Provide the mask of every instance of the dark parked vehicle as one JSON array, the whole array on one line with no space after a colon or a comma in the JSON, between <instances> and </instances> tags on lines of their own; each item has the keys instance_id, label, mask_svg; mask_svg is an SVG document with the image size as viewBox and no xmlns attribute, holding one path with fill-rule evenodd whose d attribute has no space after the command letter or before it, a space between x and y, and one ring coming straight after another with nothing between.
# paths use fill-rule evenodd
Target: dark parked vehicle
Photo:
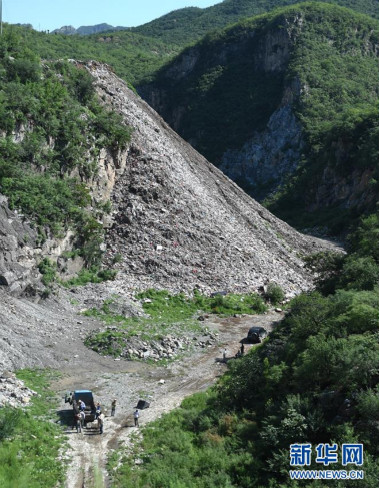
<instances>
[{"instance_id":1,"label":"dark parked vehicle","mask_svg":"<svg viewBox=\"0 0 379 488\"><path fill-rule=\"evenodd\" d=\"M93 422L95 418L96 409L93 397L92 391L88 390L77 390L65 395L65 403L69 402L73 407L73 411L74 415L79 412L79 400L81 400L85 403L86 407L84 411L85 411L85 422Z\"/></svg>"},{"instance_id":2,"label":"dark parked vehicle","mask_svg":"<svg viewBox=\"0 0 379 488\"><path fill-rule=\"evenodd\" d=\"M254 326L249 329L247 337L248 341L248 342L255 343L261 343L263 339L267 337L267 331L262 327L261 327Z\"/></svg>"}]
</instances>

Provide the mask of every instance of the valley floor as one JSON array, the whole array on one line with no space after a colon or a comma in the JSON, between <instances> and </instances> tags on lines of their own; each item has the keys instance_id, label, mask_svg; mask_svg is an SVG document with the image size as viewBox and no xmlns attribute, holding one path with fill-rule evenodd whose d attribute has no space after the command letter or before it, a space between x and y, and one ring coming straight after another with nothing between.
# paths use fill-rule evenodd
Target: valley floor
<instances>
[{"instance_id":1,"label":"valley floor","mask_svg":"<svg viewBox=\"0 0 379 488\"><path fill-rule=\"evenodd\" d=\"M70 449L65 455L68 465L66 488L93 487L96 477L103 477L105 486L110 486L110 480L106 471L107 457L118 447L130 445L134 435L139 435L139 431L134 425L132 412L140 398L150 402L150 408L141 411L140 424L141 426L159 417L164 413L178 407L183 399L187 396L210 387L225 370L226 366L222 361L222 350L227 348L227 357L231 358L239 349L241 339L245 338L250 325L259 325L271 330L281 314L274 312L258 316L245 316L237 318L220 318L210 317L205 324L211 329L218 333L218 344L199 352L189 353L184 357L165 367L138 362L100 358L86 362L87 349L83 346L80 355L82 359L76 367L67 367L62 370L62 376L51 386L62 398L66 391L77 389L91 389L95 394L96 398L106 409L103 435L98 434L97 428L85 429L81 435L71 428L72 412L62 399L59 413L64 424L67 419L65 427L69 440ZM110 417L110 405L112 398L119 399L115 417ZM246 345L246 352L254 345Z\"/></svg>"}]
</instances>

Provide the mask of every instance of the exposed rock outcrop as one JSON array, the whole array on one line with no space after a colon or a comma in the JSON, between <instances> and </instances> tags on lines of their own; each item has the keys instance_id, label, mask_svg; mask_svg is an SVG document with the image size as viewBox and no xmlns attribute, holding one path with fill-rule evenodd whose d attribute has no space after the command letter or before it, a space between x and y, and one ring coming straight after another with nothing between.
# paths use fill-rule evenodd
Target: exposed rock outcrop
<instances>
[{"instance_id":1,"label":"exposed rock outcrop","mask_svg":"<svg viewBox=\"0 0 379 488\"><path fill-rule=\"evenodd\" d=\"M7 200L4 196L0 195L0 286L5 287L11 292L18 294L28 286L37 283L39 278L38 270L36 270L36 257L35 250L37 247L37 232L15 212L10 211L7 205Z\"/></svg>"},{"instance_id":2,"label":"exposed rock outcrop","mask_svg":"<svg viewBox=\"0 0 379 488\"><path fill-rule=\"evenodd\" d=\"M23 381L17 379L13 373L5 371L0 375L0 408L6 406L16 407L23 406L27 405L30 401L31 397L37 395L36 392L26 387Z\"/></svg>"},{"instance_id":3,"label":"exposed rock outcrop","mask_svg":"<svg viewBox=\"0 0 379 488\"><path fill-rule=\"evenodd\" d=\"M270 118L265 131L256 133L254 137L243 145L241 149L229 150L224 152L219 168L233 180L250 189L257 196L264 196L268 191L272 191L282 184L286 178L294 172L298 166L302 150L304 146L304 138L300 124L296 117L290 104L287 104L278 108Z\"/></svg>"}]
</instances>

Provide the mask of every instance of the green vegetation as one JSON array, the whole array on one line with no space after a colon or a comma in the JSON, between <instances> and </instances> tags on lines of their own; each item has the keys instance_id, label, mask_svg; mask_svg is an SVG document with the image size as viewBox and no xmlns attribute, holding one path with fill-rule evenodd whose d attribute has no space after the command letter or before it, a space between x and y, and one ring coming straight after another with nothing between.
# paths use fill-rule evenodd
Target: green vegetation
<instances>
[{"instance_id":1,"label":"green vegetation","mask_svg":"<svg viewBox=\"0 0 379 488\"><path fill-rule=\"evenodd\" d=\"M113 280L118 272L110 269L103 269L101 270L97 267L92 267L89 269L82 269L75 278L63 281L62 279L60 282L66 288L74 286L83 286L89 283L100 283L104 281Z\"/></svg>"},{"instance_id":2,"label":"green vegetation","mask_svg":"<svg viewBox=\"0 0 379 488\"><path fill-rule=\"evenodd\" d=\"M41 33L30 29L12 26L13 31L20 32L31 49L43 59L52 60L66 58L86 61L94 59L111 65L117 74L133 85L137 86L152 80L156 71L173 58L187 45L197 41L209 32L226 26L241 19L270 11L277 7L294 4L297 0L257 0L253 2L249 0L226 0L211 7L204 9L190 7L174 11L142 26L122 31L104 32L87 36L67 35ZM332 0L328 3L335 3L378 18L377 4L375 0ZM10 27L5 25L6 29Z\"/></svg>"},{"instance_id":3,"label":"green vegetation","mask_svg":"<svg viewBox=\"0 0 379 488\"><path fill-rule=\"evenodd\" d=\"M61 429L50 420L54 417L53 410L56 404L54 396L48 388L49 381L53 376L53 372L30 370L22 370L17 373L17 377L25 382L27 386L37 392L38 396L32 398L30 406L24 409L16 409L8 407L0 409L0 485L4 488L53 488L62 483L64 479L64 466L58 459L59 451L62 447L63 439Z\"/></svg>"},{"instance_id":4,"label":"green vegetation","mask_svg":"<svg viewBox=\"0 0 379 488\"><path fill-rule=\"evenodd\" d=\"M265 294L265 298L270 301L273 305L277 305L281 303L285 298L285 294L281 287L275 283L270 282L267 286L267 290Z\"/></svg>"},{"instance_id":5,"label":"green vegetation","mask_svg":"<svg viewBox=\"0 0 379 488\"><path fill-rule=\"evenodd\" d=\"M3 132L0 142L0 191L7 196L10 209L19 209L31 219L38 228L41 241L51 233L55 236L62 236L67 229L74 229L77 235L75 245L89 266L98 265L101 257L99 246L103 238L103 226L98 220L106 210L105 202L91 202L90 194L85 182L97 174L97 155L103 146L114 152L125 147L129 141L130 130L122 124L121 117L104 109L95 98L91 76L84 70L64 61L44 63L27 47L27 41L17 34L15 30L8 27L0 40L0 114L0 128ZM45 274L45 280L51 280L51 276Z\"/></svg>"},{"instance_id":6,"label":"green vegetation","mask_svg":"<svg viewBox=\"0 0 379 488\"><path fill-rule=\"evenodd\" d=\"M297 115L303 126L308 145L301 164L297 171L279 191L265 202L269 209L291 224L300 227L328 224L334 234L338 233L362 213L362 206L356 205L349 211L339 207L338 203L332 207L320 210L310 215L307 209L315 201L318 188L322 185L326 167L334 172L338 178L354 183L353 171L361 174L365 171L371 174L371 183L361 190L366 192L364 211L373 211L376 199L378 175L377 162L379 151L377 142L379 135L378 87L376 81L378 74L377 57L372 49L366 47L375 45L378 38L377 26L342 8L337 18L331 9L322 9L318 7L309 18L309 25L296 42L289 69L289 77L299 77L301 85L307 87L307 93L299 99L296 108Z\"/></svg>"},{"instance_id":7,"label":"green vegetation","mask_svg":"<svg viewBox=\"0 0 379 488\"><path fill-rule=\"evenodd\" d=\"M258 131L264 130L272 114L280 106L286 87L291 86L295 96L293 108L302 126L306 144L297 170L273 195L274 179L265 186L254 190L253 195L270 196L263 202L271 211L298 228L307 228L318 225L328 225L335 235L346 228L349 220L356 219L365 211L373 211L378 183L377 161L378 157L378 60L375 48L378 41L377 22L365 16L334 5L307 2L275 10L267 14L244 20L223 30L209 34L195 45L187 48L172 62L160 70L151 86L165 94L165 104L160 109L167 121L175 121L177 131L217 166L227 149L239 149ZM326 167L336 180L344 179L352 188L364 173L372 180L354 194L353 204L347 205L345 194L327 186L330 182L325 176ZM325 192L328 196L333 190L337 193L332 204L316 192L326 186ZM179 66L189 66L186 76L175 76ZM279 50L288 43L289 56ZM316 201L319 208L312 213L309 208L316 208ZM187 59L197 59L191 66ZM238 182L249 191L243 181ZM179 106L181 117L176 117ZM301 15L302 23L296 22Z\"/></svg>"},{"instance_id":8,"label":"green vegetation","mask_svg":"<svg viewBox=\"0 0 379 488\"><path fill-rule=\"evenodd\" d=\"M169 115L177 105L187 108L178 127L184 138L194 140L199 151L216 164L227 148L239 148L256 131L264 128L270 116L280 103L283 93L284 84L287 79L300 78L302 85L309 87L298 108L298 115L312 141L321 138L338 123L350 124L354 114L358 117L361 110L365 110L378 99L376 80L378 76L377 58L373 50L377 37L377 26L375 21L346 9L322 3L305 3L277 10L267 14L242 21L224 30L209 34L193 47L189 47L175 60L160 71L153 85L170 94L163 110ZM261 63L257 64L256 59L268 34L284 41L286 37L285 31L290 25L293 45L290 60L283 56L283 64L275 70L275 78L268 67L265 71ZM185 78L179 80L170 78L171 69L192 54L198 61ZM295 20L300 14L303 20L300 27ZM350 120L346 121L347 112Z\"/></svg>"},{"instance_id":9,"label":"green vegetation","mask_svg":"<svg viewBox=\"0 0 379 488\"><path fill-rule=\"evenodd\" d=\"M379 302L377 281L379 273L377 246L379 229L377 215L364 219L349 239L349 255L339 255L339 266L333 266L328 276L326 260L322 258L324 277L329 280L329 292L321 292L324 284L320 278L319 290L301 295L292 300L290 311L262 345L253 348L242 358L231 363L227 373L212 390L186 399L179 408L143 429L143 440L136 441L132 452L118 452L111 457L109 466L113 474L113 486L124 488L150 486L195 487L286 488L297 486L329 486L346 488L345 481L333 480L331 484L302 482L294 483L289 480L290 443L311 443L314 449L318 443L338 444L340 453L342 443L363 443L365 482L349 481L349 486L375 488L379 474L378 456L379 348L378 344ZM371 259L376 273L376 282L362 282L360 259ZM339 461L326 469L343 469L339 453ZM322 465L316 463L313 455L310 469L322 469ZM141 459L143 464L135 465L135 459ZM121 458L121 467L116 467Z\"/></svg>"},{"instance_id":10,"label":"green vegetation","mask_svg":"<svg viewBox=\"0 0 379 488\"><path fill-rule=\"evenodd\" d=\"M198 311L223 315L228 316L237 313L262 313L266 310L266 306L260 296L254 293L248 294L229 294L225 295L217 294L211 298L201 294L198 290L194 290L194 294L193 298L189 298L183 293L172 295L165 290L159 291L151 289L138 294L135 298L142 299L148 299L152 301L143 304L144 311L154 318L163 317L167 319L175 320L192 317Z\"/></svg>"},{"instance_id":11,"label":"green vegetation","mask_svg":"<svg viewBox=\"0 0 379 488\"><path fill-rule=\"evenodd\" d=\"M170 13L141 26L130 29L134 32L170 43L175 43L181 45L186 45L204 36L209 32L235 22L237 22L246 17L251 17L271 11L279 7L283 7L297 3L297 0L246 0L224 0L209 8L201 9L192 7L176 10ZM350 8L358 12L364 13L372 16L378 18L378 8L376 0L332 0L327 2Z\"/></svg>"},{"instance_id":12,"label":"green vegetation","mask_svg":"<svg viewBox=\"0 0 379 488\"><path fill-rule=\"evenodd\" d=\"M159 69L165 62L173 58L180 51L181 46L171 43L165 43L157 39L152 39L130 31L123 31L95 34L88 36L75 36L56 34L49 34L25 28L4 25L5 31L10 30L23 38L24 42L39 56L44 60L72 59L83 61L94 60L110 64L116 73L129 83L131 87L151 80L153 73Z\"/></svg>"},{"instance_id":13,"label":"green vegetation","mask_svg":"<svg viewBox=\"0 0 379 488\"><path fill-rule=\"evenodd\" d=\"M183 293L173 295L164 290L159 291L151 289L136 296L136 298L143 300L143 309L151 317L147 318L128 318L114 312L113 304L118 299L105 301L100 310L93 308L84 313L88 316L94 316L102 320L107 324L116 326L110 328L103 332L92 334L87 338L85 344L96 351L108 355L119 356L122 351L122 347L130 337L137 336L144 340L160 340L166 335L185 336L190 332L204 332L204 328L199 321L193 319L200 313L212 313L227 316L237 313L262 313L267 310L263 300L256 294L240 295L241 294L217 295L213 297L207 297L201 294L196 290L193 298L189 298Z\"/></svg>"}]
</instances>

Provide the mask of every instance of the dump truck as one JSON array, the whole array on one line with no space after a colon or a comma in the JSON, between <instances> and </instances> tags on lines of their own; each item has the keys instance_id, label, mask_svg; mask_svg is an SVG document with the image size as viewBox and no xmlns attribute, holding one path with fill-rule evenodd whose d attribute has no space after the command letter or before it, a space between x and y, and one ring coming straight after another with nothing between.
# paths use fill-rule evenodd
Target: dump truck
<instances>
[{"instance_id":1,"label":"dump truck","mask_svg":"<svg viewBox=\"0 0 379 488\"><path fill-rule=\"evenodd\" d=\"M95 420L96 409L95 405L92 391L88 390L75 390L75 391L67 393L65 397L65 403L70 403L73 407L73 415L75 416L79 411L79 400L82 400L86 406L84 411L85 413L85 423L92 422Z\"/></svg>"}]
</instances>

